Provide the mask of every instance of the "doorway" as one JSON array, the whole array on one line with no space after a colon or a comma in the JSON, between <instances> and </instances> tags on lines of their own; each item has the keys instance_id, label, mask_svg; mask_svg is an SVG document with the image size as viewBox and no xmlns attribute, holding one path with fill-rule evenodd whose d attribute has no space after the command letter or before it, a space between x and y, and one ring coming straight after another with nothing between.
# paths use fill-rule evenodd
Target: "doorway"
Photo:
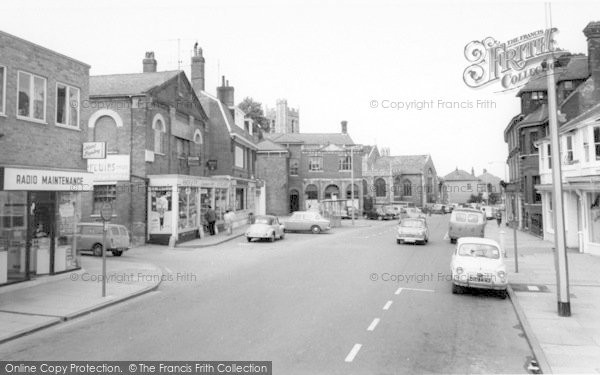
<instances>
[{"instance_id":1,"label":"doorway","mask_svg":"<svg viewBox=\"0 0 600 375\"><path fill-rule=\"evenodd\" d=\"M290 192L289 201L289 206L290 212L300 211L299 197L299 193L297 190L293 190Z\"/></svg>"}]
</instances>

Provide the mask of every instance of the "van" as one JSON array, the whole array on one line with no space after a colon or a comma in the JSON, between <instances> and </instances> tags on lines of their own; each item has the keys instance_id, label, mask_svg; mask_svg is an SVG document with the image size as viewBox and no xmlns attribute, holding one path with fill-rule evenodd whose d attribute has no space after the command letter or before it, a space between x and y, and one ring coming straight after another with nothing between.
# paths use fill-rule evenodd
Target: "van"
<instances>
[{"instance_id":1,"label":"van","mask_svg":"<svg viewBox=\"0 0 600 375\"><path fill-rule=\"evenodd\" d=\"M487 221L483 212L475 209L462 208L458 208L453 210L450 218L448 234L451 243L455 243L458 238L463 237L484 237L484 230Z\"/></svg>"},{"instance_id":2,"label":"van","mask_svg":"<svg viewBox=\"0 0 600 375\"><path fill-rule=\"evenodd\" d=\"M103 227L102 223L91 222L89 223L79 223L77 233L77 251L90 251L96 256L102 256ZM131 240L129 232L125 226L116 224L108 224L107 237L106 235L107 249L115 256L120 256L131 247Z\"/></svg>"}]
</instances>

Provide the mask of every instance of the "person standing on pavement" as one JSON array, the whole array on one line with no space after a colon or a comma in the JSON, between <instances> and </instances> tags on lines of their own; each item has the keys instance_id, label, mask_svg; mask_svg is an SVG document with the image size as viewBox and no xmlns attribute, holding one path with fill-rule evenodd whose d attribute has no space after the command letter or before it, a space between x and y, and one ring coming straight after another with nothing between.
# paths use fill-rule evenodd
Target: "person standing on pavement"
<instances>
[{"instance_id":1,"label":"person standing on pavement","mask_svg":"<svg viewBox=\"0 0 600 375\"><path fill-rule=\"evenodd\" d=\"M211 236L215 235L215 231L216 213L209 204L207 211L205 215L206 221L208 222L209 232Z\"/></svg>"},{"instance_id":2,"label":"person standing on pavement","mask_svg":"<svg viewBox=\"0 0 600 375\"><path fill-rule=\"evenodd\" d=\"M498 210L496 214L496 218L498 226L499 227L501 226L502 220L502 214L500 210Z\"/></svg>"},{"instance_id":3,"label":"person standing on pavement","mask_svg":"<svg viewBox=\"0 0 600 375\"><path fill-rule=\"evenodd\" d=\"M233 212L229 210L227 210L224 216L225 226L226 227L227 235L231 235L232 234L233 224Z\"/></svg>"}]
</instances>

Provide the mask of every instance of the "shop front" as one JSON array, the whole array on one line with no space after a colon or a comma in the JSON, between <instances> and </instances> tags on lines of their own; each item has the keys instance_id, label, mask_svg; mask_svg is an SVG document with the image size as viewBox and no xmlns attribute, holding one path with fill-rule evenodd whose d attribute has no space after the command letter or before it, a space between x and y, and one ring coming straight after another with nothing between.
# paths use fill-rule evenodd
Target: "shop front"
<instances>
[{"instance_id":1,"label":"shop front","mask_svg":"<svg viewBox=\"0 0 600 375\"><path fill-rule=\"evenodd\" d=\"M148 236L147 241L151 243L168 244L173 241L177 243L191 240L200 236L205 225L204 214L210 205L217 213L217 223L222 222L224 213L229 207L229 180L184 175L149 175L148 207Z\"/></svg>"},{"instance_id":2,"label":"shop front","mask_svg":"<svg viewBox=\"0 0 600 375\"><path fill-rule=\"evenodd\" d=\"M79 259L76 249L76 238L77 224L81 217L81 191L89 190L92 185L92 174L84 171L37 169L25 167L7 167L0 167L0 285L28 280L37 275L55 274L80 268Z\"/></svg>"}]
</instances>

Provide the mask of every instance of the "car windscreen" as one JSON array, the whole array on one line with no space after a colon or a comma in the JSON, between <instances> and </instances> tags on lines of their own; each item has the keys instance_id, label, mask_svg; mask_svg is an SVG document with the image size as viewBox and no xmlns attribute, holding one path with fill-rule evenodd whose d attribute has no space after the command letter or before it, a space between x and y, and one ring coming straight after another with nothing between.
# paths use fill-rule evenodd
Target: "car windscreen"
<instances>
[{"instance_id":1,"label":"car windscreen","mask_svg":"<svg viewBox=\"0 0 600 375\"><path fill-rule=\"evenodd\" d=\"M479 221L479 215L477 214L469 214L467 217L467 221L470 223L478 223Z\"/></svg>"},{"instance_id":2,"label":"car windscreen","mask_svg":"<svg viewBox=\"0 0 600 375\"><path fill-rule=\"evenodd\" d=\"M466 222L467 218L467 215L464 213L456 213L455 218L456 222Z\"/></svg>"},{"instance_id":3,"label":"car windscreen","mask_svg":"<svg viewBox=\"0 0 600 375\"><path fill-rule=\"evenodd\" d=\"M500 252L497 246L486 244L478 244L466 243L462 244L458 250L458 255L463 256L480 257L492 259L499 259Z\"/></svg>"},{"instance_id":4,"label":"car windscreen","mask_svg":"<svg viewBox=\"0 0 600 375\"><path fill-rule=\"evenodd\" d=\"M111 230L112 234L115 235L119 235L119 231L118 227L112 227Z\"/></svg>"},{"instance_id":5,"label":"car windscreen","mask_svg":"<svg viewBox=\"0 0 600 375\"><path fill-rule=\"evenodd\" d=\"M424 225L422 221L420 220L402 220L400 224L400 226L404 227L413 228L422 228Z\"/></svg>"},{"instance_id":6,"label":"car windscreen","mask_svg":"<svg viewBox=\"0 0 600 375\"><path fill-rule=\"evenodd\" d=\"M255 224L264 224L271 225L273 222L273 218L263 217L257 217L255 220Z\"/></svg>"}]
</instances>

